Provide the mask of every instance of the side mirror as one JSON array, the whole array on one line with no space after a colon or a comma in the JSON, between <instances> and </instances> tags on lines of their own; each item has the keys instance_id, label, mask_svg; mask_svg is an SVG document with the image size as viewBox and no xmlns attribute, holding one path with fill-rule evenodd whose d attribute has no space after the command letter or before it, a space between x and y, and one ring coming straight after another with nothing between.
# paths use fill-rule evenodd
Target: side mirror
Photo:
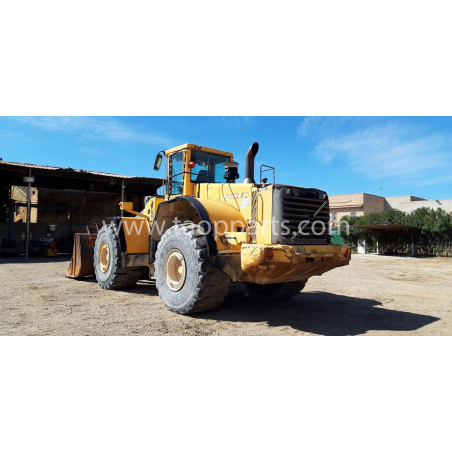
<instances>
[{"instance_id":1,"label":"side mirror","mask_svg":"<svg viewBox=\"0 0 452 452\"><path fill-rule=\"evenodd\" d=\"M154 170L157 171L159 170L162 162L163 158L161 154L162 153L158 153L155 160L154 166Z\"/></svg>"}]
</instances>

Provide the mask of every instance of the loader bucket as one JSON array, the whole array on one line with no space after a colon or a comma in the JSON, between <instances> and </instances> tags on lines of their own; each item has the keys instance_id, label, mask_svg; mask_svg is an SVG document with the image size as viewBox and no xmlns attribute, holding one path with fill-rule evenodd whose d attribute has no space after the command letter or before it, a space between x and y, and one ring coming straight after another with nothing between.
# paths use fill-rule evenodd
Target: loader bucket
<instances>
[{"instance_id":1,"label":"loader bucket","mask_svg":"<svg viewBox=\"0 0 452 452\"><path fill-rule=\"evenodd\" d=\"M70 264L65 277L75 278L94 275L94 262L93 264L94 248L97 234L81 233L74 233L74 239L73 252Z\"/></svg>"}]
</instances>

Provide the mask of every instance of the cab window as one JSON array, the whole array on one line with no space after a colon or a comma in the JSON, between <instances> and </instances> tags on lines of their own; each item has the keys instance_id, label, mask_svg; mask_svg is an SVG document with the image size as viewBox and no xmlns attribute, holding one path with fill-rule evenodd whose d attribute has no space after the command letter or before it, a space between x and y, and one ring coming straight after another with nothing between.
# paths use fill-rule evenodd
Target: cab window
<instances>
[{"instance_id":1,"label":"cab window","mask_svg":"<svg viewBox=\"0 0 452 452\"><path fill-rule=\"evenodd\" d=\"M167 193L167 183L168 182L164 181L163 185L158 187L156 191L156 194L159 196L166 195Z\"/></svg>"},{"instance_id":2,"label":"cab window","mask_svg":"<svg viewBox=\"0 0 452 452\"><path fill-rule=\"evenodd\" d=\"M171 195L177 195L182 194L183 182L183 152L179 152L174 154L170 157L170 164L171 186Z\"/></svg>"},{"instance_id":3,"label":"cab window","mask_svg":"<svg viewBox=\"0 0 452 452\"><path fill-rule=\"evenodd\" d=\"M194 150L196 151L192 151L191 159L195 164L194 168L191 171L191 181L195 183L220 183L224 182L224 163L230 161L230 157Z\"/></svg>"}]
</instances>

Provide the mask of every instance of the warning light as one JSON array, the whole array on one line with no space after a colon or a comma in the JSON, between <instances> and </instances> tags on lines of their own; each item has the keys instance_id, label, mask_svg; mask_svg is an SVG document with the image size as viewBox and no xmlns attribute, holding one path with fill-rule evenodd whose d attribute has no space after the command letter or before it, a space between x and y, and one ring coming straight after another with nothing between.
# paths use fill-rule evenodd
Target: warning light
<instances>
[{"instance_id":1,"label":"warning light","mask_svg":"<svg viewBox=\"0 0 452 452\"><path fill-rule=\"evenodd\" d=\"M274 254L272 250L268 250L265 252L265 256L266 260L272 260L274 258Z\"/></svg>"},{"instance_id":2,"label":"warning light","mask_svg":"<svg viewBox=\"0 0 452 452\"><path fill-rule=\"evenodd\" d=\"M191 169L195 167L195 163L196 162L190 161L188 165L189 168Z\"/></svg>"}]
</instances>

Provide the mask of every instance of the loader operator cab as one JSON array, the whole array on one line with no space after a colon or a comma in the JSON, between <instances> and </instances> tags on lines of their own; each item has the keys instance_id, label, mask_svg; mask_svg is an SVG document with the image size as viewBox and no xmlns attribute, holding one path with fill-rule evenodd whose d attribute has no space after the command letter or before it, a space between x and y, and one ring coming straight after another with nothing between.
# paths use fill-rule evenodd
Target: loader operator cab
<instances>
[{"instance_id":1,"label":"loader operator cab","mask_svg":"<svg viewBox=\"0 0 452 452\"><path fill-rule=\"evenodd\" d=\"M191 173L191 182L196 183L224 183L224 164L230 161L230 157L219 155L217 155L202 151L194 150L192 153L189 165L192 166ZM190 165L192 161L192 165Z\"/></svg>"},{"instance_id":2,"label":"loader operator cab","mask_svg":"<svg viewBox=\"0 0 452 452\"><path fill-rule=\"evenodd\" d=\"M177 196L190 192L188 185L204 183L224 183L225 165L233 160L232 154L225 152L207 148L191 145L184 145L184 146L160 153L157 155L154 167L155 171L159 169L163 159L163 153L166 158L165 178L162 185L157 192L158 195Z\"/></svg>"}]
</instances>

